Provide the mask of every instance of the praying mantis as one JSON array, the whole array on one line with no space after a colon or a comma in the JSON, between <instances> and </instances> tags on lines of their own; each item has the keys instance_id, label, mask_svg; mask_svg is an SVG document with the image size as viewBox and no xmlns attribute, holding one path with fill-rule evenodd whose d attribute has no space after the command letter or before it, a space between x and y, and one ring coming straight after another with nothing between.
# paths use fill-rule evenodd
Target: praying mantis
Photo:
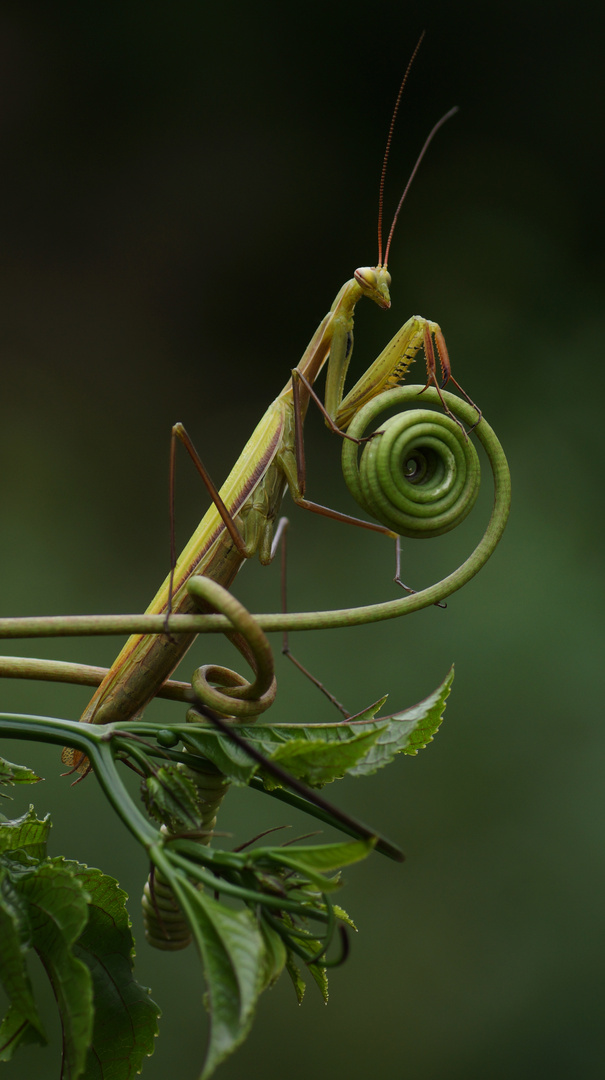
<instances>
[{"instance_id":1,"label":"praying mantis","mask_svg":"<svg viewBox=\"0 0 605 1080\"><path fill-rule=\"evenodd\" d=\"M400 88L390 125L380 184L377 265L357 268L353 277L342 286L326 316L322 320L289 380L264 414L219 492L214 486L181 423L173 428L172 454L179 438L193 456L213 502L146 611L150 614L185 614L200 611L187 588L192 575L204 575L229 588L244 561L257 554L262 564L267 565L274 555L274 526L286 487L297 506L398 539L387 525L362 521L307 500L302 429L311 396L317 401L330 428L346 440L348 426L363 406L385 390L399 386L421 347L426 354L427 384L435 386L446 411L450 412L440 392L450 379L461 390L452 374L444 336L438 324L421 316L411 316L346 395L343 390L353 347L353 334L356 305L365 296L383 310L390 308L391 277L387 268L394 228L409 186L434 135L456 110L452 109L434 125L422 148L399 203L383 251L382 214L385 173L398 104L420 41L409 63ZM83 722L102 723L136 719L188 651L195 634L135 635L129 638L80 718ZM312 387L327 364L324 405L320 403ZM72 750L66 749L62 761L77 766ZM436 375L437 357L442 371L441 382Z\"/></svg>"}]
</instances>

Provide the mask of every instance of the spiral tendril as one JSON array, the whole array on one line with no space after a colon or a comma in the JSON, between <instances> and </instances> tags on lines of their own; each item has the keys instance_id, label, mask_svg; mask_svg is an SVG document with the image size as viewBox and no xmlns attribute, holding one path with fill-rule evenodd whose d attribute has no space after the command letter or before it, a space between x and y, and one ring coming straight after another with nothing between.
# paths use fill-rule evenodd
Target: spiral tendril
<instances>
[{"instance_id":1,"label":"spiral tendril","mask_svg":"<svg viewBox=\"0 0 605 1080\"><path fill-rule=\"evenodd\" d=\"M190 929L169 885L160 870L153 868L144 887L142 899L142 909L145 937L151 946L164 951L176 951L186 948L192 940ZM198 803L200 810L199 832L206 832L207 836L201 842L208 847L215 827L218 810L230 783L211 765L206 773L199 768L194 770L180 764L179 769L191 779L196 786ZM171 832L162 824L161 833L168 838Z\"/></svg>"},{"instance_id":2,"label":"spiral tendril","mask_svg":"<svg viewBox=\"0 0 605 1080\"><path fill-rule=\"evenodd\" d=\"M445 414L424 409L408 409L390 417L376 431L370 441L364 444L360 455L356 443L346 440L343 445L343 473L348 487L358 503L372 516L399 535L414 538L426 538L441 535L456 527L470 512L478 495L480 483L480 464L475 448L458 423ZM369 424L386 409L409 400L408 387L401 387L378 395L358 412L348 429L348 434L358 438L363 437Z\"/></svg>"},{"instance_id":3,"label":"spiral tendril","mask_svg":"<svg viewBox=\"0 0 605 1080\"><path fill-rule=\"evenodd\" d=\"M159 870L152 870L145 884L141 901L145 936L149 945L163 951L177 951L188 947L192 939L190 928L175 898L170 886Z\"/></svg>"},{"instance_id":4,"label":"spiral tendril","mask_svg":"<svg viewBox=\"0 0 605 1080\"><path fill-rule=\"evenodd\" d=\"M194 597L210 603L219 611L228 617L234 630L242 636L250 651L249 658L255 672L255 678L252 683L231 669L216 665L204 665L196 670L192 678L192 686L198 698L208 707L222 714L250 721L270 707L276 696L273 654L268 640L256 621L242 604L233 597L231 593L211 579L196 575L188 584L189 591Z\"/></svg>"}]
</instances>

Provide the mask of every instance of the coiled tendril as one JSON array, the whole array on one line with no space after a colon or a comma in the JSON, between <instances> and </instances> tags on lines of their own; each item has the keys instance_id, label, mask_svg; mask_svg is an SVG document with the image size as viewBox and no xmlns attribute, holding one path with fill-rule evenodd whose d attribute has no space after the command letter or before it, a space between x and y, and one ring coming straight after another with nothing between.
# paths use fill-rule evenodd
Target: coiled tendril
<instances>
[{"instance_id":1,"label":"coiled tendril","mask_svg":"<svg viewBox=\"0 0 605 1080\"><path fill-rule=\"evenodd\" d=\"M177 951L185 948L190 944L192 937L189 925L175 898L171 888L161 871L155 868L150 873L143 890L142 908L145 938L151 946L164 951ZM196 784L200 812L199 833L207 835L199 843L209 845L216 823L218 809L231 784L210 764L205 772L200 767L195 771L179 764L179 770L188 776ZM162 824L161 831L168 838L171 832Z\"/></svg>"},{"instance_id":2,"label":"coiled tendril","mask_svg":"<svg viewBox=\"0 0 605 1080\"><path fill-rule=\"evenodd\" d=\"M349 440L344 440L342 458L345 481L356 500L369 514L399 535L414 538L426 538L440 535L454 528L464 520L476 501L480 484L480 464L475 447L460 425L445 413L415 408L401 411L389 418L379 426L370 441L363 445L360 454L357 446ZM378 415L391 408L417 402L419 387L405 386L384 392L365 405L355 416L346 433L356 438L363 438L367 428Z\"/></svg>"},{"instance_id":3,"label":"coiled tendril","mask_svg":"<svg viewBox=\"0 0 605 1080\"><path fill-rule=\"evenodd\" d=\"M250 661L255 671L255 679L251 683L231 669L216 665L204 665L196 670L192 679L192 686L198 698L208 707L226 715L250 721L270 707L276 696L273 654L267 638L247 609L225 589L212 579L198 575L190 580L188 587L191 594L196 598L210 603L219 611L228 617L234 630L245 640L243 651Z\"/></svg>"}]
</instances>

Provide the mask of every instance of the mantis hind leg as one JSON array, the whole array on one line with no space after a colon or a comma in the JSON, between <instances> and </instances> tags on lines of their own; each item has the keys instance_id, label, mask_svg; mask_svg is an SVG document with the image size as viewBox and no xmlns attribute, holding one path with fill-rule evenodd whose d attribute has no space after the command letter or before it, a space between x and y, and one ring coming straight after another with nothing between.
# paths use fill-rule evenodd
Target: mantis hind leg
<instances>
[{"instance_id":1,"label":"mantis hind leg","mask_svg":"<svg viewBox=\"0 0 605 1080\"><path fill-rule=\"evenodd\" d=\"M170 528L170 572L168 598L166 610L166 636L171 637L167 625L172 610L174 591L174 577L177 559L175 529L175 495L176 449L177 439L183 444L215 505L235 546L243 557L249 557L249 546L239 530L229 510L212 480L183 424L179 422L173 426L171 436L169 484Z\"/></svg>"},{"instance_id":2,"label":"mantis hind leg","mask_svg":"<svg viewBox=\"0 0 605 1080\"><path fill-rule=\"evenodd\" d=\"M170 468L171 541L172 564L176 563L176 550L174 536L174 485L176 454L176 442L177 438L181 441L192 460L228 531L235 546L244 557L248 556L247 546L230 512L213 482L185 428L181 423L176 423L172 429Z\"/></svg>"}]
</instances>

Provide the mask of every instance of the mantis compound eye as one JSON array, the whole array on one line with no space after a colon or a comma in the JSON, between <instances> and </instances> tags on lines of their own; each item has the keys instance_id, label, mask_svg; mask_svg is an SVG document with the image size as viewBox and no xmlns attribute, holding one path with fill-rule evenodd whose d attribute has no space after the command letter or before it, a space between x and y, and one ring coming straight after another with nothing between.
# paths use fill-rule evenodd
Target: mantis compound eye
<instances>
[{"instance_id":1,"label":"mantis compound eye","mask_svg":"<svg viewBox=\"0 0 605 1080\"><path fill-rule=\"evenodd\" d=\"M368 267L363 267L355 270L354 277L358 284L365 289L376 289L378 284L378 277L375 269Z\"/></svg>"}]
</instances>

